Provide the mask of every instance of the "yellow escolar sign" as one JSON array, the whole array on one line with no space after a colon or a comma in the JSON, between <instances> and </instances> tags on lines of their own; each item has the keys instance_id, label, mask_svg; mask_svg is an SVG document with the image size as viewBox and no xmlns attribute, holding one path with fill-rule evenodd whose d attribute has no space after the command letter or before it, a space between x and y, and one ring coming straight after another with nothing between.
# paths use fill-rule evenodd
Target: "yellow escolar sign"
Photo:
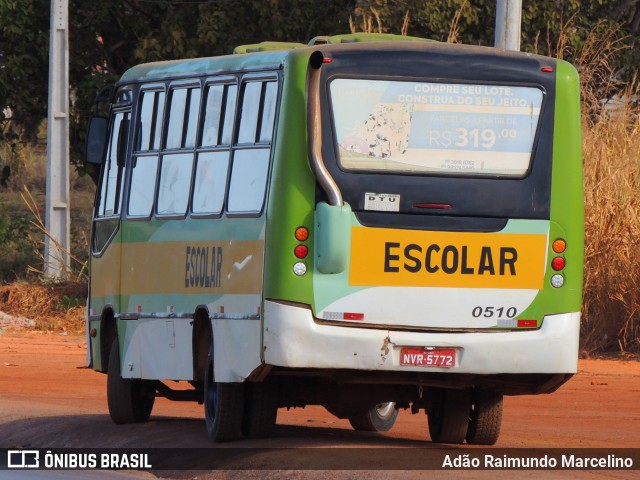
<instances>
[{"instance_id":1,"label":"yellow escolar sign","mask_svg":"<svg viewBox=\"0 0 640 480\"><path fill-rule=\"evenodd\" d=\"M349 284L355 286L416 286L474 288L539 289L543 287L547 241L546 234L511 234L431 232L389 229L376 229L361 227L353 227Z\"/></svg>"}]
</instances>

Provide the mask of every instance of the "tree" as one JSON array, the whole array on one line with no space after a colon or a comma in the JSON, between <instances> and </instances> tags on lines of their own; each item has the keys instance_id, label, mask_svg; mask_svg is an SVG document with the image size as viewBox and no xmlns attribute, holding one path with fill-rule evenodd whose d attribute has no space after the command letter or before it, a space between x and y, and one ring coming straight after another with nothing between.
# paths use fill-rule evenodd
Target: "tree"
<instances>
[{"instance_id":1,"label":"tree","mask_svg":"<svg viewBox=\"0 0 640 480\"><path fill-rule=\"evenodd\" d=\"M315 35L346 32L354 0L329 0L322 2L311 0L219 0L192 2L181 0L103 0L99 3L82 0L69 0L70 83L72 91L71 146L72 159L77 162L84 138L84 126L95 96L102 86L112 83L128 68L141 62L227 54L238 44L253 43L265 40L292 40L305 41ZM46 116L47 109L50 0L0 0L0 50L6 54L0 66L0 110L9 105L14 113L12 123L20 130L24 141L35 141L38 127Z\"/></svg>"},{"instance_id":2,"label":"tree","mask_svg":"<svg viewBox=\"0 0 640 480\"><path fill-rule=\"evenodd\" d=\"M576 0L539 0L535 2L523 2L521 50L561 58L574 63L581 69L594 108L599 101L609 99L618 93L638 72L640 56L640 3L636 0L599 0L591 2ZM368 20L374 31L398 33L404 30L407 34L443 41L492 46L494 42L496 0L407 0L400 2L385 0L357 0L355 26L361 28L366 27ZM408 27L404 23L408 18Z\"/></svg>"},{"instance_id":3,"label":"tree","mask_svg":"<svg viewBox=\"0 0 640 480\"><path fill-rule=\"evenodd\" d=\"M434 0L426 2L422 0L407 0L399 2L387 0L358 0L354 20L355 26L361 28L369 19L373 18L372 26L374 31L400 34L406 18L407 23L406 34L445 42L450 41L469 44L492 45L495 20L495 0Z\"/></svg>"},{"instance_id":4,"label":"tree","mask_svg":"<svg viewBox=\"0 0 640 480\"><path fill-rule=\"evenodd\" d=\"M82 147L85 123L95 95L101 86L114 82L128 67L141 62L232 53L235 45L271 40L306 42L314 36L349 32L349 19L356 28L363 28L367 20L374 31L409 34L438 40L493 46L496 0L325 0L201 0L196 2L183 0L103 0L99 2L69 0L70 78L72 91L71 146L72 158L77 161ZM561 56L575 62L581 48L595 31L606 31L615 46L606 60L617 78L630 78L637 72L640 54L640 3L636 0L601 0L590 2L575 0L540 0L536 2L523 2L523 31L522 50ZM47 109L48 51L50 0L0 0L0 100L0 111L9 105L13 113L12 123L26 141L34 141Z\"/></svg>"},{"instance_id":5,"label":"tree","mask_svg":"<svg viewBox=\"0 0 640 480\"><path fill-rule=\"evenodd\" d=\"M348 20L353 11L355 0L330 0L326 1L308 0L220 0L201 4L199 10L200 20L197 26L199 54L210 55L211 48L215 54L230 53L235 45L255 43L267 40L307 42L312 38L319 35L328 35L348 32Z\"/></svg>"},{"instance_id":6,"label":"tree","mask_svg":"<svg viewBox=\"0 0 640 480\"><path fill-rule=\"evenodd\" d=\"M25 141L34 141L41 116L34 116L32 112L46 112L47 106L48 50L49 14L41 15L41 8L48 5L47 0L26 0L20 1L0 0L0 50L6 53L0 66L0 110L11 106L13 122L22 126Z\"/></svg>"}]
</instances>

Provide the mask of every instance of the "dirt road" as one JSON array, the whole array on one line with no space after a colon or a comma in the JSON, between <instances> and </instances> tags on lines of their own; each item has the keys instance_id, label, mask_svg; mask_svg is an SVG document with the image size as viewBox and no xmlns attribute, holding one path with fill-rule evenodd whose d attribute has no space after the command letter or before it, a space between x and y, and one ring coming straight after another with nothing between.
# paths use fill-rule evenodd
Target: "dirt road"
<instances>
[{"instance_id":1,"label":"dirt road","mask_svg":"<svg viewBox=\"0 0 640 480\"><path fill-rule=\"evenodd\" d=\"M86 351L84 338L49 334L4 331L0 336L0 447L81 448L125 447L132 448L165 447L212 447L206 437L203 419L203 407L194 403L157 400L151 420L147 424L116 426L109 420L106 402L106 376L85 368ZM640 361L580 360L578 375L553 395L506 397L502 432L497 448L640 448ZM402 411L394 428L386 434L354 432L347 421L335 418L319 406L288 411L281 409L278 414L278 427L272 439L237 442L233 447L341 447L387 448L410 447L430 448L434 446L429 438L426 417ZM154 472L160 476L170 475L175 478L247 478L248 471L237 477L229 472L198 473ZM628 472L608 472L579 478L631 478ZM395 472L387 472L370 478L419 478L418 471L408 475ZM301 478L299 471L270 477L263 470L256 478ZM495 472L475 472L474 478L495 478ZM452 472L438 472L437 478L459 478ZM305 478L327 478L318 472L305 472ZM339 478L360 478L354 473L343 473ZM578 478L565 473L554 478Z\"/></svg>"}]
</instances>

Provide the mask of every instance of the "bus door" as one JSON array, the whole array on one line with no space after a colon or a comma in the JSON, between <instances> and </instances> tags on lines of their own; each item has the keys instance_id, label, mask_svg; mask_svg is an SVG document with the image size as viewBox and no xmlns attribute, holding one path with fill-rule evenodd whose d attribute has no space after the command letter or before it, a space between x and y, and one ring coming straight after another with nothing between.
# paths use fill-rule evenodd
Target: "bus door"
<instances>
[{"instance_id":1,"label":"bus door","mask_svg":"<svg viewBox=\"0 0 640 480\"><path fill-rule=\"evenodd\" d=\"M194 159L194 150L201 99L201 87L198 79L169 83L157 82L141 85L136 98L135 125L131 156L131 170L125 205L126 211L122 225L121 314L119 328L122 362L129 367L122 372L123 378L164 379L193 379L192 340L193 314L198 303L192 303L186 294L184 274L186 239L194 235L186 217L188 208Z\"/></svg>"},{"instance_id":2,"label":"bus door","mask_svg":"<svg viewBox=\"0 0 640 480\"><path fill-rule=\"evenodd\" d=\"M331 52L332 62L323 64L322 104L328 106L323 117L323 158L345 201L352 209L349 266L340 275L342 289L336 288L337 275L318 276L314 286L317 317L321 320L407 328L450 329L479 329L518 326L517 319L528 310L545 284L549 229L553 119L554 75L541 72L540 64L516 61L508 73L493 67L488 57L482 70L466 68L464 56L448 59L440 65L437 56L425 58L406 52L406 78L384 69L396 60L377 53L361 76L348 53ZM529 327L537 327L543 312L531 312Z\"/></svg>"},{"instance_id":3,"label":"bus door","mask_svg":"<svg viewBox=\"0 0 640 480\"><path fill-rule=\"evenodd\" d=\"M102 174L95 206L92 234L91 249L89 316L91 326L100 331L101 319L105 313L116 316L120 311L121 232L120 223L125 175L125 162L129 133L131 111L129 91L119 92L111 117ZM110 339L99 336L101 344L93 346L92 350L102 352L102 358L106 358L111 345L102 344ZM106 370L107 366L103 365L95 368ZM94 361L100 361L100 357L94 355Z\"/></svg>"}]
</instances>

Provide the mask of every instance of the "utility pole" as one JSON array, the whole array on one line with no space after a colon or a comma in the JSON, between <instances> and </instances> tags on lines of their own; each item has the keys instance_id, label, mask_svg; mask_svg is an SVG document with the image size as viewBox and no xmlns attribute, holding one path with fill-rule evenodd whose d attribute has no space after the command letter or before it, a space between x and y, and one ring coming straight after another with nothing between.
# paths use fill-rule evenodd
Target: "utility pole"
<instances>
[{"instance_id":1,"label":"utility pole","mask_svg":"<svg viewBox=\"0 0 640 480\"><path fill-rule=\"evenodd\" d=\"M70 246L69 180L69 57L68 34L68 0L51 0L49 72L48 124L47 143L46 206L45 226L47 231L45 235L44 272L47 277L58 279L64 278L69 274Z\"/></svg>"},{"instance_id":2,"label":"utility pole","mask_svg":"<svg viewBox=\"0 0 640 480\"><path fill-rule=\"evenodd\" d=\"M497 48L516 51L520 51L521 26L522 0L497 0L496 16L495 39L494 46Z\"/></svg>"}]
</instances>

